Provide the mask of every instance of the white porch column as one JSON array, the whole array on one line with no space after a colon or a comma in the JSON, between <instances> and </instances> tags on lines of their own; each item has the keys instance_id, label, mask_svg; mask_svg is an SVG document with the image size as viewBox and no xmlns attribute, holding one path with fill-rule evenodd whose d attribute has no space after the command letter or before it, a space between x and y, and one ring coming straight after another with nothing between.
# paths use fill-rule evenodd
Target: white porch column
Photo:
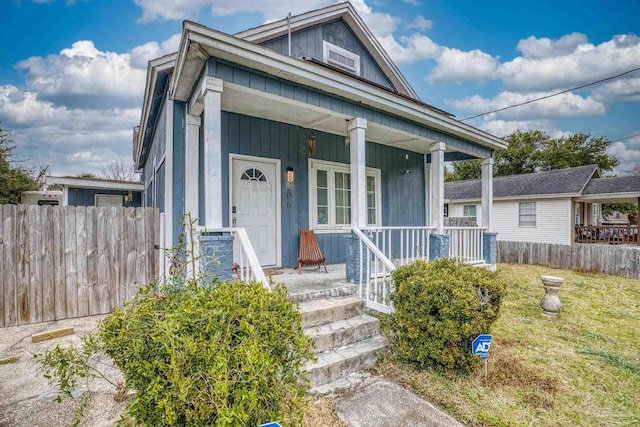
<instances>
[{"instance_id":1,"label":"white porch column","mask_svg":"<svg viewBox=\"0 0 640 427\"><path fill-rule=\"evenodd\" d=\"M199 131L202 117L190 114L186 114L186 136L185 159L185 213L189 213L192 221L197 219L199 214L198 196L200 191L199 186Z\"/></svg>"},{"instance_id":2,"label":"white porch column","mask_svg":"<svg viewBox=\"0 0 640 427\"><path fill-rule=\"evenodd\" d=\"M165 109L166 107L165 142L165 198L164 202L165 224L165 247L169 248L173 247L173 243L174 228L178 226L174 222L173 213L173 194L174 148L173 140L174 136L173 122L174 116L174 100L167 99Z\"/></svg>"},{"instance_id":3,"label":"white porch column","mask_svg":"<svg viewBox=\"0 0 640 427\"><path fill-rule=\"evenodd\" d=\"M366 147L365 132L367 125L367 120L362 118L354 118L348 122L348 129L350 141L351 190L351 225L358 227L366 227L367 223L366 170L366 162L365 151Z\"/></svg>"},{"instance_id":4,"label":"white porch column","mask_svg":"<svg viewBox=\"0 0 640 427\"><path fill-rule=\"evenodd\" d=\"M484 227L486 232L491 232L491 222L493 199L493 170L494 158L486 158L481 161L482 187L482 222L481 226Z\"/></svg>"},{"instance_id":5,"label":"white porch column","mask_svg":"<svg viewBox=\"0 0 640 427\"><path fill-rule=\"evenodd\" d=\"M437 142L432 144L430 148L431 156L430 197L430 204L429 202L431 220L430 225L436 228L435 234L443 234L444 230L444 162L445 144L441 142Z\"/></svg>"},{"instance_id":6,"label":"white porch column","mask_svg":"<svg viewBox=\"0 0 640 427\"><path fill-rule=\"evenodd\" d=\"M428 226L430 225L431 211L430 206L430 196L431 170L431 164L427 162L427 157L425 154L424 158L425 168L425 192L424 196L425 204L425 225Z\"/></svg>"},{"instance_id":7,"label":"white porch column","mask_svg":"<svg viewBox=\"0 0 640 427\"><path fill-rule=\"evenodd\" d=\"M204 191L205 219L204 223L207 228L222 228L223 224L222 199L222 158L221 135L221 97L223 89L223 80L207 76L203 83L202 91L204 92L204 119L203 123L204 129Z\"/></svg>"}]
</instances>

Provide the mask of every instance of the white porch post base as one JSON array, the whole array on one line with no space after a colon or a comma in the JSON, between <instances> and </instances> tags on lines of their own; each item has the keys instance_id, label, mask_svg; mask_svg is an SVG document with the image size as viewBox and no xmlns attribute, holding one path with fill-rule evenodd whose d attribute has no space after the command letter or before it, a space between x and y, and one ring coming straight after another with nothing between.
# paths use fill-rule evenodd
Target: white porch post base
<instances>
[{"instance_id":1,"label":"white porch post base","mask_svg":"<svg viewBox=\"0 0 640 427\"><path fill-rule=\"evenodd\" d=\"M367 223L366 175L366 158L365 153L366 147L365 130L367 126L367 120L362 118L354 118L348 122L348 129L350 141L351 193L351 224L360 228L366 227Z\"/></svg>"}]
</instances>

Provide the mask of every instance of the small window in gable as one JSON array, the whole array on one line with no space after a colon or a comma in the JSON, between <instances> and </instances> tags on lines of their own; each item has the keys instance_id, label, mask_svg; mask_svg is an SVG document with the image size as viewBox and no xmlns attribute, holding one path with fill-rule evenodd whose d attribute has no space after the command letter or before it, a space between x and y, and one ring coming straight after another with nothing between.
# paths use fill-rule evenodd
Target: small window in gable
<instances>
[{"instance_id":1,"label":"small window in gable","mask_svg":"<svg viewBox=\"0 0 640 427\"><path fill-rule=\"evenodd\" d=\"M355 74L360 75L360 56L326 41L323 41L323 50L324 62L338 67Z\"/></svg>"}]
</instances>

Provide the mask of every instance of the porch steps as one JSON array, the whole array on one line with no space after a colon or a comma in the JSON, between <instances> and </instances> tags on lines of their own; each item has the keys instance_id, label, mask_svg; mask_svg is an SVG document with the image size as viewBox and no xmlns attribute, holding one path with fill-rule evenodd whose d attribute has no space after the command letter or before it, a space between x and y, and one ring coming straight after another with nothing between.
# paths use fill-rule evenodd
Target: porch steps
<instances>
[{"instance_id":1,"label":"porch steps","mask_svg":"<svg viewBox=\"0 0 640 427\"><path fill-rule=\"evenodd\" d=\"M355 295L358 289L358 285L348 282L336 282L327 287L325 283L319 282L316 290L314 285L307 285L305 289L298 292L294 292L290 294L290 300L294 302L300 303L333 297L348 296Z\"/></svg>"},{"instance_id":2,"label":"porch steps","mask_svg":"<svg viewBox=\"0 0 640 427\"><path fill-rule=\"evenodd\" d=\"M303 315L303 326L307 335L313 339L316 344L315 354L317 358L316 363L306 365L313 392L323 392L332 390L332 384L344 385L346 377L356 372L370 367L374 365L378 357L385 353L387 346L387 339L379 335L379 320L371 316L364 314L365 304L363 300L352 295L323 298L311 299L299 304Z\"/></svg>"}]
</instances>

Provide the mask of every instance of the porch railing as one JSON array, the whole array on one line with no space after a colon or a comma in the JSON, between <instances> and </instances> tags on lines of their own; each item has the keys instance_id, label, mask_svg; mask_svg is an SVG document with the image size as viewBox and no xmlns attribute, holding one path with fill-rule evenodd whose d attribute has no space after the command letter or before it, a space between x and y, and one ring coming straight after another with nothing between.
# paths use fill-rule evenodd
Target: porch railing
<instances>
[{"instance_id":1,"label":"porch railing","mask_svg":"<svg viewBox=\"0 0 640 427\"><path fill-rule=\"evenodd\" d=\"M483 240L484 228L476 227L444 227L444 232L450 236L450 242L449 257L453 258L465 263L476 264L484 263L483 244Z\"/></svg>"},{"instance_id":2,"label":"porch railing","mask_svg":"<svg viewBox=\"0 0 640 427\"><path fill-rule=\"evenodd\" d=\"M243 228L232 228L206 229L202 226L195 229L196 234L207 232L217 232L230 233L234 239L234 248L238 249L236 252L234 249L234 260L233 273L242 281L246 283L253 281L261 283L263 287L270 290L269 282L266 276L245 229ZM198 249L198 254L201 253Z\"/></svg>"},{"instance_id":3,"label":"porch railing","mask_svg":"<svg viewBox=\"0 0 640 427\"><path fill-rule=\"evenodd\" d=\"M396 265L404 265L414 262L419 259L428 260L429 256L429 236L436 227L414 226L383 226L379 227L370 227L362 228L362 231L372 234L372 241L383 254Z\"/></svg>"},{"instance_id":4,"label":"porch railing","mask_svg":"<svg viewBox=\"0 0 640 427\"><path fill-rule=\"evenodd\" d=\"M364 299L367 307L382 312L389 313L393 310L390 296L394 289L394 285L391 273L397 268L392 261L357 227L352 227L351 229L354 235L357 236L359 243L359 252L360 256L359 260L358 291L360 298Z\"/></svg>"},{"instance_id":5,"label":"porch railing","mask_svg":"<svg viewBox=\"0 0 640 427\"><path fill-rule=\"evenodd\" d=\"M638 225L612 225L584 226L580 225L575 227L575 243L582 243L617 244L638 244Z\"/></svg>"},{"instance_id":6,"label":"porch railing","mask_svg":"<svg viewBox=\"0 0 640 427\"><path fill-rule=\"evenodd\" d=\"M246 283L253 281L261 283L265 288L270 290L269 281L268 281L248 236L244 228L231 228L231 233L234 237L234 241L237 239L240 245L239 259L234 262L238 262L238 273L240 280Z\"/></svg>"}]
</instances>

